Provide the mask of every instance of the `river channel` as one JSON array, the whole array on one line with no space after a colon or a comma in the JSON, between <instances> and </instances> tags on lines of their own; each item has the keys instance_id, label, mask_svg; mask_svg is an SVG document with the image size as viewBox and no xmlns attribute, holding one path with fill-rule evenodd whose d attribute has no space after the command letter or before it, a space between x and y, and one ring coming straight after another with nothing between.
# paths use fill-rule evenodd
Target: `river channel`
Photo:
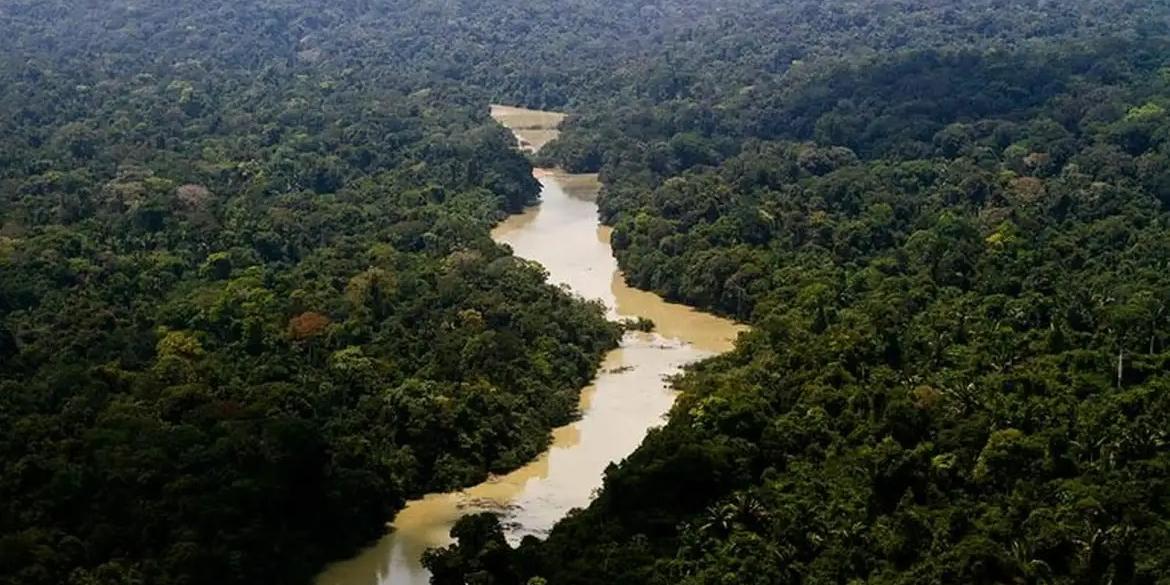
<instances>
[{"instance_id":1,"label":"river channel","mask_svg":"<svg viewBox=\"0 0 1170 585\"><path fill-rule=\"evenodd\" d=\"M587 505L609 463L623 459L638 446L649 429L662 424L675 396L665 379L687 364L729 350L742 326L682 305L665 302L659 296L626 286L610 249L610 229L599 223L595 200L600 188L596 175L573 175L539 168L535 173L542 186L541 203L500 223L492 233L493 239L512 248L516 256L542 263L554 283L565 285L576 294L604 302L612 318L649 317L657 326L653 333L627 333L619 347L607 354L593 384L581 390L580 420L553 431L551 448L526 466L459 492L429 495L409 503L397 514L387 535L352 559L332 564L318 578L315 585L427 585L430 577L418 560L427 548L449 544L449 528L463 515L485 510L498 511L514 545L523 535L543 535L571 509ZM555 137L564 115L493 105L492 117L515 133L522 148L533 152Z\"/></svg>"}]
</instances>

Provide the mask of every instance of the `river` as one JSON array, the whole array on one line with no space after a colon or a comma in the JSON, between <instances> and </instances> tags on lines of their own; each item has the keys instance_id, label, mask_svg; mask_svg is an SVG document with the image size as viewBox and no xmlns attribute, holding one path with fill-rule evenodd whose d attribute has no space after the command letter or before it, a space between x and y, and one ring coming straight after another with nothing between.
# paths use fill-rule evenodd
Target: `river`
<instances>
[{"instance_id":1,"label":"river","mask_svg":"<svg viewBox=\"0 0 1170 585\"><path fill-rule=\"evenodd\" d=\"M500 513L513 545L526 535L543 535L572 508L585 506L601 484L603 472L608 463L621 460L636 448L650 428L661 424L675 397L665 379L686 364L730 349L741 325L676 304L668 303L654 294L627 287L618 269L609 244L610 229L599 224L595 200L600 188L596 175L574 175L539 169L535 173L542 186L541 203L502 222L491 234L497 242L510 246L516 255L544 264L553 282L566 285L576 294L605 302L611 318L648 317L656 323L655 333L627 333L619 347L606 356L594 383L582 390L579 421L554 430L551 448L526 466L460 492L429 495L408 503L394 519L388 534L354 558L331 565L317 578L316 585L427 585L430 576L418 561L427 548L449 544L448 529L463 515L486 509ZM555 137L564 115L493 105L492 117L515 133L522 148L533 152Z\"/></svg>"}]
</instances>

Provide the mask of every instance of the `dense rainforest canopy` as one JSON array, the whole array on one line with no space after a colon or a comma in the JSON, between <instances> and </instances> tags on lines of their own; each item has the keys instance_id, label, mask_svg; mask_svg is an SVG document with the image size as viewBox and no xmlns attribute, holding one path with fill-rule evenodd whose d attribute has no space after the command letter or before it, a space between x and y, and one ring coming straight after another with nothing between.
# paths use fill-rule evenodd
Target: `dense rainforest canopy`
<instances>
[{"instance_id":1,"label":"dense rainforest canopy","mask_svg":"<svg viewBox=\"0 0 1170 585\"><path fill-rule=\"evenodd\" d=\"M613 244L629 281L665 296L747 320L756 328L733 353L698 367L678 382L683 394L668 423L622 464L612 467L597 502L558 525L548 540L508 549L493 518L472 516L455 528L461 544L427 557L438 583L1150 583L1170 579L1170 368L1170 114L1170 7L1157 2L1121 6L1033 3L933 3L892 17L877 3L824 3L842 26L827 25L806 36L758 32L773 12L743 26L757 32L737 40L699 30L669 53L668 87L584 102L564 137L543 152L544 161L577 170L600 170L607 186L601 202L603 219L615 225ZM798 59L772 74L758 57L776 37L801 44ZM724 60L721 42L737 47Z\"/></svg>"},{"instance_id":2,"label":"dense rainforest canopy","mask_svg":"<svg viewBox=\"0 0 1170 585\"><path fill-rule=\"evenodd\" d=\"M603 173L602 219L615 226L613 245L631 283L753 324L735 352L700 365L677 382L683 393L668 423L608 475L596 503L563 521L547 540L509 549L494 517L473 515L454 529L461 544L427 556L437 583L1167 583L1170 573L1170 314L1170 6L1159 0L805 0L509 1L303 0L88 2L12 0L0 6L0 581L22 585L302 583L327 559L351 551L409 496L464 484L531 458L547 441L547 429L572 415L576 392L619 333L599 309L545 284L543 272L491 243L487 227L536 198L528 163L485 115L489 100L572 111L565 135L546 149L540 162Z\"/></svg>"},{"instance_id":3,"label":"dense rainforest canopy","mask_svg":"<svg viewBox=\"0 0 1170 585\"><path fill-rule=\"evenodd\" d=\"M585 303L546 283L542 268L513 258L488 238L489 225L535 200L538 186L508 133L488 120L486 104L399 89L392 64L350 69L291 61L274 38L252 34L256 27L289 32L243 6L206 13L192 2L185 8L94 5L91 13L41 4L3 7L3 67L0 71L0 563L0 581L7 584L204 583L304 583L325 562L378 534L406 497L461 486L525 462L545 448L550 428L569 420L603 353L619 335L599 306Z\"/></svg>"},{"instance_id":4,"label":"dense rainforest canopy","mask_svg":"<svg viewBox=\"0 0 1170 585\"><path fill-rule=\"evenodd\" d=\"M561 524L546 543L527 542L515 554L501 548L490 519L476 517L460 526L464 544L428 560L443 584L486 572L494 583L515 583L537 574L552 583L983 583L1165 583L1170 573L1170 361L1167 304L1170 300L1170 116L1170 75L1161 60L1170 52L1131 48L1121 77L1101 79L1091 71L1050 71L1051 96L979 115L916 104L923 128L893 142L887 132L849 133L846 144L792 136L744 142L735 154L638 187L640 178L615 167L603 210L616 225L613 243L631 281L675 298L752 320L756 330L732 354L705 364L680 381L683 395L668 425L607 476L605 489L593 507ZM863 121L922 98L897 89L919 86L923 65L893 58L852 77ZM993 100L999 84L980 70L980 61L961 56L923 59L930 71L947 70L957 58L972 82L962 100ZM1007 77L1027 70L1026 61L998 70ZM817 120L833 119L849 105L837 106ZM831 76L815 93L833 92Z\"/></svg>"}]
</instances>

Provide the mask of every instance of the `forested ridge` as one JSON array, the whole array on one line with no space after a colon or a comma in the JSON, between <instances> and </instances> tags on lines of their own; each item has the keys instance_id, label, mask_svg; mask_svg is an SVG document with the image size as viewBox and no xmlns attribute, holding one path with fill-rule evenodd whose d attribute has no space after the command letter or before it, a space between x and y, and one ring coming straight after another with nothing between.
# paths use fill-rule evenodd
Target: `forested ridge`
<instances>
[{"instance_id":1,"label":"forested ridge","mask_svg":"<svg viewBox=\"0 0 1170 585\"><path fill-rule=\"evenodd\" d=\"M578 394L619 334L596 307L545 283L544 270L510 256L487 237L495 220L534 201L539 187L508 133L488 120L485 102L453 93L437 97L371 62L355 69L313 64L312 49L287 52L285 24L267 22L247 3L75 7L8 4L0 8L4 66L0 71L0 558L0 582L17 584L212 583L291 583L308 581L326 560L349 553L377 534L406 498L469 484L528 461L547 445L549 429L572 418ZM308 7L291 7L303 19L315 18Z\"/></svg>"},{"instance_id":2,"label":"forested ridge","mask_svg":"<svg viewBox=\"0 0 1170 585\"><path fill-rule=\"evenodd\" d=\"M454 528L461 544L427 556L437 583L1165 583L1170 571L1167 339L1170 335L1170 7L1161 1L748 0L346 1L46 2L0 4L0 581L22 584L305 582L324 561L354 550L410 495L462 485L527 460L546 444L548 428L571 417L578 389L619 334L599 310L546 285L540 268L514 259L486 237L491 223L533 201L538 188L508 135L486 119L489 101L571 111L564 135L537 162L600 173L606 186L599 205L630 283L752 324L735 351L689 370L669 422L624 462L610 468L597 501L560 524L547 540L509 548L494 517L472 516Z\"/></svg>"},{"instance_id":3,"label":"forested ridge","mask_svg":"<svg viewBox=\"0 0 1170 585\"><path fill-rule=\"evenodd\" d=\"M886 583L1162 583L1169 573L1167 512L1167 305L1170 228L1166 199L1167 77L1155 70L1144 72L1113 102L1057 94L1051 102L1083 114L1071 131L1055 107L1017 120L974 120L943 125L928 143L910 145L926 155L863 157L847 147L805 142L752 142L716 167L695 167L652 188L626 189L617 178L604 204L615 225L614 246L631 282L682 300L750 319L755 328L730 355L709 362L680 381L683 392L667 426L609 474L598 502L560 525L545 544L526 542L517 553L501 554L490 519L474 518L461 527L472 545L430 559L444 583L486 571L500 584L539 575L554 583L780 583L868 581Z\"/></svg>"},{"instance_id":4,"label":"forested ridge","mask_svg":"<svg viewBox=\"0 0 1170 585\"><path fill-rule=\"evenodd\" d=\"M1050 4L996 3L1016 27L998 28L986 5L916 4L926 16L896 50L880 51L890 27L842 44L833 27L805 39L804 59L771 76L756 60L763 36L743 40L733 58L713 65L711 43L672 52L669 91L583 105L564 136L541 154L546 163L603 174L602 218L615 226L612 244L630 283L754 324L734 352L696 367L677 383L683 392L668 422L624 462L611 468L596 502L562 522L544 543L529 539L513 552L491 516L471 516L454 529L461 544L427 556L437 583L1164 583L1169 575L1167 365L1170 240L1170 79L1166 5L1150 2L1116 7L1067 4L1070 20L1031 20L1027 12ZM830 4L841 12L875 10L886 3Z\"/></svg>"}]
</instances>

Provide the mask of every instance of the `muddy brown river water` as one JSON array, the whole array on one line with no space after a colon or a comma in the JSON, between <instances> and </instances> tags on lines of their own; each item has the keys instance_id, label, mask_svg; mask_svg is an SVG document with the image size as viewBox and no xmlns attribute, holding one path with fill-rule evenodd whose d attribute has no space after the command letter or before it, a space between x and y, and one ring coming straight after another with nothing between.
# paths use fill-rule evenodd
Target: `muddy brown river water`
<instances>
[{"instance_id":1,"label":"muddy brown river water","mask_svg":"<svg viewBox=\"0 0 1170 585\"><path fill-rule=\"evenodd\" d=\"M665 301L654 294L627 287L618 269L609 244L610 229L599 224L595 200L600 187L595 175L573 175L539 169L535 173L542 186L541 203L501 223L491 234L496 241L511 246L515 255L542 263L555 283L566 285L575 293L589 299L602 299L612 318L648 317L656 323L655 333L628 333L619 347L607 354L595 382L581 391L581 420L554 430L551 448L526 466L459 492L429 495L409 503L397 514L387 535L354 558L331 565L318 578L315 585L426 585L430 577L418 560L427 548L449 544L448 529L463 515L485 510L500 512L513 545L526 535L543 535L571 509L587 505L608 463L621 460L636 448L650 428L660 425L675 398L665 379L686 364L729 350L742 327L733 322ZM564 115L493 105L492 116L516 134L523 149L536 150L554 138Z\"/></svg>"}]
</instances>

